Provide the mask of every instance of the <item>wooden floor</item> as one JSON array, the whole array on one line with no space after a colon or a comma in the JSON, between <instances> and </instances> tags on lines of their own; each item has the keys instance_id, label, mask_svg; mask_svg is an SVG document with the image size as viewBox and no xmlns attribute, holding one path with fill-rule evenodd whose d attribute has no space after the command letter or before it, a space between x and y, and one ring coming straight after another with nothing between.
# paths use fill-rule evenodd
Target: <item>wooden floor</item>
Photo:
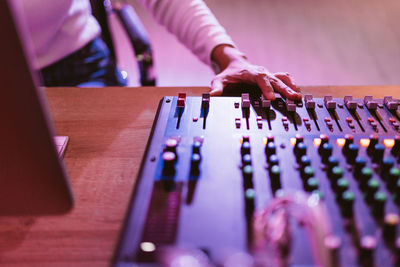
<instances>
[{"instance_id":1,"label":"wooden floor","mask_svg":"<svg viewBox=\"0 0 400 267\"><path fill-rule=\"evenodd\" d=\"M400 84L400 0L339 0L331 1L309 0L205 0L242 51L246 53L252 62L265 66L272 71L286 71L292 73L300 85L363 85ZM147 12L132 0L128 0L134 5L150 34L155 51L157 70L160 84L165 86L208 85L213 73L178 43L173 36L155 22ZM125 66L132 60L125 56ZM124 51L125 45L120 42L120 46Z\"/></svg>"}]
</instances>

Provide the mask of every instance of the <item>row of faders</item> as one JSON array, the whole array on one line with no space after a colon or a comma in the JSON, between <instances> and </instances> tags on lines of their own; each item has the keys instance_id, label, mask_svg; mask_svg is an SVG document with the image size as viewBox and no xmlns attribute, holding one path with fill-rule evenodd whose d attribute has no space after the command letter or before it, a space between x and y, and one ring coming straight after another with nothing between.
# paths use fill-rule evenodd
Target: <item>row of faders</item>
<instances>
[{"instance_id":1,"label":"row of faders","mask_svg":"<svg viewBox=\"0 0 400 267\"><path fill-rule=\"evenodd\" d=\"M252 98L248 93L238 97L211 97L206 93L199 97L188 97L183 92L177 97L166 97L162 99L139 175L115 261L116 267L134 263L139 266L333 266L400 266L400 260L400 128L399 103L391 97L376 99L371 96L335 98L328 96L316 98L308 94L299 102L278 98L272 101L261 97Z\"/></svg>"}]
</instances>

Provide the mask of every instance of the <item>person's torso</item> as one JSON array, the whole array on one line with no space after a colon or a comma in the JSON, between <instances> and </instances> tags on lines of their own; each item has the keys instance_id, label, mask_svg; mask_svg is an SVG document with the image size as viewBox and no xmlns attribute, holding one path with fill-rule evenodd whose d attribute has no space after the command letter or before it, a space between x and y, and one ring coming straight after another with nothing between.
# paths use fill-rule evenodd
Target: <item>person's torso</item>
<instances>
[{"instance_id":1,"label":"person's torso","mask_svg":"<svg viewBox=\"0 0 400 267\"><path fill-rule=\"evenodd\" d=\"M76 51L100 34L100 28L97 22L91 14L91 10L89 0L21 0L23 4L23 11L34 47L34 51L36 55L38 68L41 68L51 64Z\"/></svg>"}]
</instances>

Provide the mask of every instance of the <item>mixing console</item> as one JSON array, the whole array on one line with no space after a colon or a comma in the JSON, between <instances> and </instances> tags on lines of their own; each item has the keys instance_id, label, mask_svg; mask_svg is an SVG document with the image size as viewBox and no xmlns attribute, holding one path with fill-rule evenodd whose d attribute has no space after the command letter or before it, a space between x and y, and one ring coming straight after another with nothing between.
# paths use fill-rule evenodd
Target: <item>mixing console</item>
<instances>
[{"instance_id":1,"label":"mixing console","mask_svg":"<svg viewBox=\"0 0 400 267\"><path fill-rule=\"evenodd\" d=\"M348 95L342 99L330 97L316 98L306 94L301 103L279 98L273 101L248 96L210 98L209 93L199 97L187 97L183 93L176 97L165 97L161 101L116 254L114 262L115 266L125 266L134 263L140 266L342 266L400 266L399 210L400 206L400 121L397 100L390 97L375 99L369 95L357 100Z\"/></svg>"}]
</instances>

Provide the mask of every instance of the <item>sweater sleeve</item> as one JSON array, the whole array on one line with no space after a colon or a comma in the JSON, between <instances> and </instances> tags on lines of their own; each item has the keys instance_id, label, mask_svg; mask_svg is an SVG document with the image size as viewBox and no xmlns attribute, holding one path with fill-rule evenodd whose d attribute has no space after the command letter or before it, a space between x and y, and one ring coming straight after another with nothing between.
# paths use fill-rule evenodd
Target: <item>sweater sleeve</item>
<instances>
[{"instance_id":1,"label":"sweater sleeve","mask_svg":"<svg viewBox=\"0 0 400 267\"><path fill-rule=\"evenodd\" d=\"M211 54L214 48L221 44L235 45L232 40L227 34L225 30L219 23L210 10L202 0L138 0L155 18L159 23L163 25L172 33L203 62L211 66Z\"/></svg>"}]
</instances>

